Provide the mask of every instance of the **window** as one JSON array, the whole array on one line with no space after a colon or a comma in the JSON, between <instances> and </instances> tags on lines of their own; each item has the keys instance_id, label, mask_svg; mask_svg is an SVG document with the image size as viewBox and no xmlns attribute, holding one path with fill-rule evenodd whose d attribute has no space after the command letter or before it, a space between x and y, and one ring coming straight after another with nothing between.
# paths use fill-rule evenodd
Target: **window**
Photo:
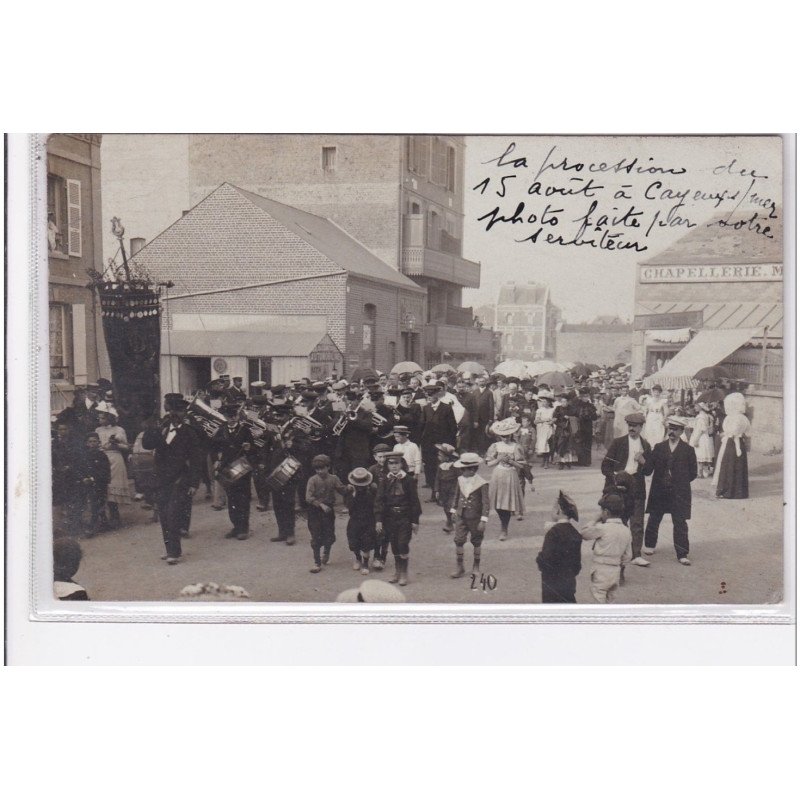
<instances>
[{"instance_id":1,"label":"window","mask_svg":"<svg viewBox=\"0 0 800 800\"><path fill-rule=\"evenodd\" d=\"M436 136L433 140L433 149L431 161L431 182L441 186L446 186L447 182L447 175L448 149L445 143Z\"/></svg>"},{"instance_id":2,"label":"window","mask_svg":"<svg viewBox=\"0 0 800 800\"><path fill-rule=\"evenodd\" d=\"M70 381L69 352L68 344L69 340L68 323L68 307L62 304L49 304L49 345L50 367L50 380Z\"/></svg>"},{"instance_id":3,"label":"window","mask_svg":"<svg viewBox=\"0 0 800 800\"><path fill-rule=\"evenodd\" d=\"M513 323L514 315L512 312L510 312L506 314L506 324L511 324Z\"/></svg>"},{"instance_id":4,"label":"window","mask_svg":"<svg viewBox=\"0 0 800 800\"><path fill-rule=\"evenodd\" d=\"M455 192L455 169L456 165L455 154L455 148L451 147L447 147L447 189L451 192Z\"/></svg>"},{"instance_id":5,"label":"window","mask_svg":"<svg viewBox=\"0 0 800 800\"><path fill-rule=\"evenodd\" d=\"M249 384L258 381L263 381L269 385L271 384L271 373L272 359L268 357L260 358L248 358L248 378Z\"/></svg>"},{"instance_id":6,"label":"window","mask_svg":"<svg viewBox=\"0 0 800 800\"><path fill-rule=\"evenodd\" d=\"M59 176L48 174L47 183L48 227L48 251L67 255L67 232L68 228L67 213L67 196L65 180Z\"/></svg>"},{"instance_id":7,"label":"window","mask_svg":"<svg viewBox=\"0 0 800 800\"><path fill-rule=\"evenodd\" d=\"M376 342L375 332L377 312L376 306L372 304L365 304L363 310L362 337L362 354L360 366L374 368L375 364Z\"/></svg>"},{"instance_id":8,"label":"window","mask_svg":"<svg viewBox=\"0 0 800 800\"><path fill-rule=\"evenodd\" d=\"M388 344L388 362L387 369L391 369L397 362L396 342L390 341Z\"/></svg>"},{"instance_id":9,"label":"window","mask_svg":"<svg viewBox=\"0 0 800 800\"><path fill-rule=\"evenodd\" d=\"M322 147L322 167L324 171L334 171L336 168L336 155L337 148L334 146L329 146L327 147Z\"/></svg>"},{"instance_id":10,"label":"window","mask_svg":"<svg viewBox=\"0 0 800 800\"><path fill-rule=\"evenodd\" d=\"M427 246L432 249L439 250L440 240L439 234L441 223L439 214L435 211L431 210L429 214L427 236Z\"/></svg>"},{"instance_id":11,"label":"window","mask_svg":"<svg viewBox=\"0 0 800 800\"><path fill-rule=\"evenodd\" d=\"M426 136L409 136L407 139L407 153L408 169L417 174L424 177L428 175L429 164L430 160L430 137Z\"/></svg>"}]
</instances>

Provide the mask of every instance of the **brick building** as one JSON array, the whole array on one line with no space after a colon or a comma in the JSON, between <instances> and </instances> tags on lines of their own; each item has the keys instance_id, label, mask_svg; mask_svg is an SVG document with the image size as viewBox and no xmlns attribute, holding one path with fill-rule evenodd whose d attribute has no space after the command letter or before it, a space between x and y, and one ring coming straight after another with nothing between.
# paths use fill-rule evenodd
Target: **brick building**
<instances>
[{"instance_id":1,"label":"brick building","mask_svg":"<svg viewBox=\"0 0 800 800\"><path fill-rule=\"evenodd\" d=\"M75 386L83 386L110 375L98 305L89 287L88 269L102 269L101 166L100 158L101 136L97 134L53 134L47 141L47 203L48 295L51 407L58 411L70 403Z\"/></svg>"},{"instance_id":2,"label":"brick building","mask_svg":"<svg viewBox=\"0 0 800 800\"><path fill-rule=\"evenodd\" d=\"M631 356L631 345L632 325L614 316L599 316L590 323L582 324L559 323L556 330L556 343L555 360L562 362L581 362L601 365L612 365L620 362L629 364Z\"/></svg>"},{"instance_id":3,"label":"brick building","mask_svg":"<svg viewBox=\"0 0 800 800\"><path fill-rule=\"evenodd\" d=\"M241 375L249 382L260 378L276 385L305 376L324 377L334 372L350 374L359 365L387 371L396 361L414 357L417 338L408 321L422 317L425 294L419 286L389 266L332 221L224 183L134 255L137 265L159 281L172 281L175 285L163 296L165 306L161 363L161 390L188 393L220 374Z\"/></svg>"},{"instance_id":4,"label":"brick building","mask_svg":"<svg viewBox=\"0 0 800 800\"><path fill-rule=\"evenodd\" d=\"M178 137L170 144L172 185L188 185L188 191L170 190L174 204L184 195L196 204L224 181L335 222L387 264L426 289L426 301L420 314L405 311L407 348L424 367L442 360L446 352L458 360L474 359L487 362L493 359L493 332L475 328L472 308L462 306L462 289L480 286L480 265L463 257L464 177L464 139L458 136L193 134ZM114 158L129 164L141 164L138 152L151 145L147 137L107 137ZM165 218L155 227L145 207L134 207L127 229L147 238L173 220ZM127 173L106 193L114 193L114 207L126 214L127 197L135 195L136 178ZM173 219L184 209L173 208ZM398 354L404 350L398 342Z\"/></svg>"},{"instance_id":5,"label":"brick building","mask_svg":"<svg viewBox=\"0 0 800 800\"><path fill-rule=\"evenodd\" d=\"M500 359L519 359L530 361L546 358L554 358L556 353L556 329L560 319L560 310L551 302L549 286L531 282L523 284L510 282L503 285L500 289L495 309L495 322L494 327L500 338Z\"/></svg>"}]
</instances>

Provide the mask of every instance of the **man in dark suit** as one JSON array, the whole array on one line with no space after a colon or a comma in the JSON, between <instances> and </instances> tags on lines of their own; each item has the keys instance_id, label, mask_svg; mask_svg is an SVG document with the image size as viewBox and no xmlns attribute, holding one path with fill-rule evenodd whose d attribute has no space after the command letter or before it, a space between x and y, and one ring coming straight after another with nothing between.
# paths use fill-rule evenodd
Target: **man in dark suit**
<instances>
[{"instance_id":1,"label":"man in dark suit","mask_svg":"<svg viewBox=\"0 0 800 800\"><path fill-rule=\"evenodd\" d=\"M457 440L457 425L452 406L442 401L444 386L437 382L425 387L428 403L423 409L421 447L425 480L425 488L431 489L432 494L429 502L435 502L433 491L435 477L438 466L438 452L436 448L437 444L449 444L455 447Z\"/></svg>"},{"instance_id":2,"label":"man in dark suit","mask_svg":"<svg viewBox=\"0 0 800 800\"><path fill-rule=\"evenodd\" d=\"M520 391L517 383L512 381L508 385L509 392L503 398L500 411L498 415L498 419L504 419L513 416L517 416L515 407L522 408L525 402L524 394Z\"/></svg>"},{"instance_id":3,"label":"man in dark suit","mask_svg":"<svg viewBox=\"0 0 800 800\"><path fill-rule=\"evenodd\" d=\"M201 462L204 452L193 429L183 421L189 404L184 399L170 398L166 407L169 416L161 426L145 429L142 440L142 448L155 451L154 466L158 488L156 499L166 552L165 560L171 565L179 563L181 556L181 530L189 518L192 499L199 485L201 473Z\"/></svg>"},{"instance_id":4,"label":"man in dark suit","mask_svg":"<svg viewBox=\"0 0 800 800\"><path fill-rule=\"evenodd\" d=\"M653 476L646 510L649 515L645 536L645 553L652 554L656 547L659 527L664 514L671 514L673 527L673 541L677 557L680 563L689 567L691 563L688 557L689 551L688 521L691 516L691 483L698 475L695 449L679 438L684 430L684 422L678 417L668 417L667 422L667 439L655 445L652 456Z\"/></svg>"},{"instance_id":5,"label":"man in dark suit","mask_svg":"<svg viewBox=\"0 0 800 800\"><path fill-rule=\"evenodd\" d=\"M483 457L490 443L487 432L488 428L496 419L494 397L493 393L488 387L486 378L480 375L476 380L476 387L470 394L470 405L472 432L471 449Z\"/></svg>"},{"instance_id":6,"label":"man in dark suit","mask_svg":"<svg viewBox=\"0 0 800 800\"><path fill-rule=\"evenodd\" d=\"M605 478L604 494L621 490L625 499L625 508L622 521L631 529L633 559L631 563L640 566L649 566L650 562L641 556L644 537L644 519L646 495L645 477L653 473L652 450L648 442L640 436L645 420L644 415L639 412L626 415L625 420L628 427L628 434L614 439L605 456L601 465L601 471Z\"/></svg>"},{"instance_id":7,"label":"man in dark suit","mask_svg":"<svg viewBox=\"0 0 800 800\"><path fill-rule=\"evenodd\" d=\"M244 403L247 398L247 394L243 387L243 377L233 377L233 385L226 389L226 402L231 403Z\"/></svg>"}]
</instances>

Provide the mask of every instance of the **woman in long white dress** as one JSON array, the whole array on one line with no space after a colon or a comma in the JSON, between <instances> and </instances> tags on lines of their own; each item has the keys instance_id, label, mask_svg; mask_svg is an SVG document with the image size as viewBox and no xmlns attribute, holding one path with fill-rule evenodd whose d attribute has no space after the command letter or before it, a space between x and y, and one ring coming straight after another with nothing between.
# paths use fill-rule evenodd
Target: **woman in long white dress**
<instances>
[{"instance_id":1,"label":"woman in long white dress","mask_svg":"<svg viewBox=\"0 0 800 800\"><path fill-rule=\"evenodd\" d=\"M109 514L109 521L112 528L118 528L121 524L119 509L119 504L126 505L131 503L131 496L125 459L130 449L125 431L122 427L118 425L116 411L113 406L103 403L98 405L98 409L102 409L98 414L99 425L96 430L100 440L101 448L109 459L111 470L111 478L108 488L108 495L107 499Z\"/></svg>"},{"instance_id":2,"label":"woman in long white dress","mask_svg":"<svg viewBox=\"0 0 800 800\"><path fill-rule=\"evenodd\" d=\"M629 387L626 385L620 387L620 396L616 398L613 405L614 411L614 419L613 426L615 439L627 435L628 431L628 427L625 421L625 417L633 413L642 411L641 407L637 401L629 395Z\"/></svg>"},{"instance_id":3,"label":"woman in long white dress","mask_svg":"<svg viewBox=\"0 0 800 800\"><path fill-rule=\"evenodd\" d=\"M494 423L491 428L492 433L498 437L498 441L491 444L487 451L486 466L494 467L489 484L489 494L490 506L496 511L501 522L501 531L500 540L505 541L508 537L508 527L512 513L518 515L524 514L524 497L519 476L526 463L524 453L520 445L512 440L513 435L521 425L512 417Z\"/></svg>"},{"instance_id":4,"label":"woman in long white dress","mask_svg":"<svg viewBox=\"0 0 800 800\"><path fill-rule=\"evenodd\" d=\"M666 419L669 413L669 408L666 399L662 396L663 388L657 384L651 388L651 395L644 406L646 421L641 435L652 447L665 439L666 429Z\"/></svg>"},{"instance_id":5,"label":"woman in long white dress","mask_svg":"<svg viewBox=\"0 0 800 800\"><path fill-rule=\"evenodd\" d=\"M534 418L534 422L536 430L535 453L542 458L542 465L546 470L549 466L549 462L551 453L551 440L553 433L553 417L554 411L549 393L545 393L546 390L539 393L539 405Z\"/></svg>"}]
</instances>

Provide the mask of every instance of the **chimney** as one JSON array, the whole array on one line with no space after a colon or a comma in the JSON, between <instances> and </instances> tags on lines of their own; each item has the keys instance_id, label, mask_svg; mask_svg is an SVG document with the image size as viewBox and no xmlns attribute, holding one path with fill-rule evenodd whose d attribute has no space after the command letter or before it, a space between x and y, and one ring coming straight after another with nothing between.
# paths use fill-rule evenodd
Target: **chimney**
<instances>
[{"instance_id":1,"label":"chimney","mask_svg":"<svg viewBox=\"0 0 800 800\"><path fill-rule=\"evenodd\" d=\"M131 257L135 256L145 245L145 239L141 237L135 237L130 239L130 245Z\"/></svg>"}]
</instances>

